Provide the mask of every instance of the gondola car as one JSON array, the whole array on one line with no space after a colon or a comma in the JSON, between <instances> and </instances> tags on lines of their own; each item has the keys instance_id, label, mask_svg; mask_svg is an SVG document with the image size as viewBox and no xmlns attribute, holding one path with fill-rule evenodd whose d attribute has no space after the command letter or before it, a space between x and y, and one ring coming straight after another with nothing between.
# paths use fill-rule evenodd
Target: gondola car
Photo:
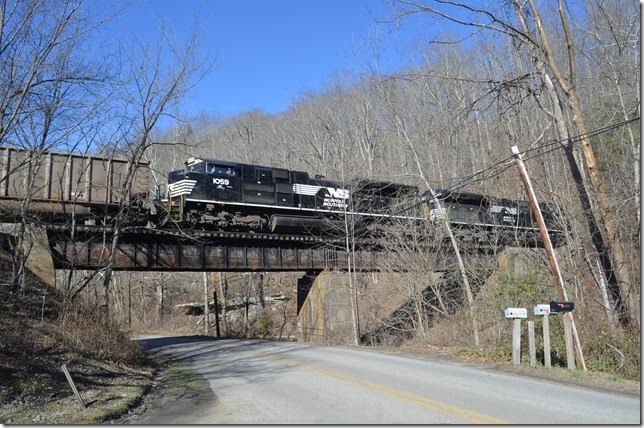
<instances>
[{"instance_id":1,"label":"gondola car","mask_svg":"<svg viewBox=\"0 0 644 428\"><path fill-rule=\"evenodd\" d=\"M159 221L160 227L171 221L175 223L226 230L243 230L298 233L327 231L343 227L342 220L347 213L362 224L395 215L391 213L402 198L413 198L418 196L416 186L369 180L355 180L344 184L318 175L311 177L305 172L218 160L190 158L183 169L169 172L167 185L165 216Z\"/></svg>"}]
</instances>

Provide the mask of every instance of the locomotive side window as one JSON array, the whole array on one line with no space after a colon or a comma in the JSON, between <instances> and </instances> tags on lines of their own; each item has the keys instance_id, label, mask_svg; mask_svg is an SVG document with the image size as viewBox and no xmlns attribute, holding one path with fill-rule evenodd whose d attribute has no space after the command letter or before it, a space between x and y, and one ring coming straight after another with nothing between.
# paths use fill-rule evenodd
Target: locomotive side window
<instances>
[{"instance_id":1,"label":"locomotive side window","mask_svg":"<svg viewBox=\"0 0 644 428\"><path fill-rule=\"evenodd\" d=\"M256 168L257 170L257 180L260 181L273 181L272 172L273 171L269 168Z\"/></svg>"},{"instance_id":2,"label":"locomotive side window","mask_svg":"<svg viewBox=\"0 0 644 428\"><path fill-rule=\"evenodd\" d=\"M207 173L215 174L220 175L225 175L233 177L237 176L236 168L230 167L232 166L219 165L212 163L207 163Z\"/></svg>"},{"instance_id":3,"label":"locomotive side window","mask_svg":"<svg viewBox=\"0 0 644 428\"><path fill-rule=\"evenodd\" d=\"M256 179L256 169L254 166L248 165L244 165L242 170L243 172L243 178L246 180L252 180Z\"/></svg>"},{"instance_id":4,"label":"locomotive side window","mask_svg":"<svg viewBox=\"0 0 644 428\"><path fill-rule=\"evenodd\" d=\"M273 168L273 176L276 182L288 182L289 180L289 174L288 170L283 169Z\"/></svg>"}]
</instances>

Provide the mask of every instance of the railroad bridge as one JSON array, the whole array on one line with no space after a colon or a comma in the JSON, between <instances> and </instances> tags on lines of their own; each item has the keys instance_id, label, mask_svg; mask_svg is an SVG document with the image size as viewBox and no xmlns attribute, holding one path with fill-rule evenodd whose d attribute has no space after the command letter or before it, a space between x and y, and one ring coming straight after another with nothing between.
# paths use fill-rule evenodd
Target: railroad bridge
<instances>
[{"instance_id":1,"label":"railroad bridge","mask_svg":"<svg viewBox=\"0 0 644 428\"><path fill-rule=\"evenodd\" d=\"M106 267L115 232L114 228L81 224L70 225L71 213L85 217L100 213L115 212L124 193L121 184L129 164L125 161L72 154L36 153L5 147L0 150L0 221L16 221L28 176L35 173L37 182L41 184L33 193L29 211L41 218L38 224L30 226L33 240L27 267L47 283L55 286L55 269L94 270ZM357 272L376 272L389 265L383 257L396 257L383 251L376 245L361 241L350 257L345 248L344 237L338 238L303 235L164 229L141 227L124 227L120 230L112 267L116 270L132 271L187 272L221 271L230 272L275 272L294 271L304 273L297 286L298 313L316 278L322 271L347 271L350 267ZM495 256L473 244L463 255L469 269L476 270L478 265L489 266ZM451 250L448 245L444 250L435 250L435 271L448 271L458 269ZM149 198L147 163L137 174L132 192L140 200ZM10 251L17 229L14 224L0 224L0 244Z\"/></svg>"},{"instance_id":2,"label":"railroad bridge","mask_svg":"<svg viewBox=\"0 0 644 428\"><path fill-rule=\"evenodd\" d=\"M344 248L344 239L325 238L316 236L212 231L177 231L132 227L123 229L119 238L113 265L114 270L145 271L176 271L195 272L210 271L233 272L269 272L338 270L345 271L349 268L347 252ZM69 269L92 270L104 267L109 257L111 243L114 231L111 227L76 226L73 235L69 227L58 225L44 225L54 269ZM352 269L361 272L378 272L384 265L384 253L375 245L359 245L352 255ZM456 269L455 261L449 251L437 253L436 271ZM471 261L479 258L481 253L470 253Z\"/></svg>"},{"instance_id":3,"label":"railroad bridge","mask_svg":"<svg viewBox=\"0 0 644 428\"><path fill-rule=\"evenodd\" d=\"M347 272L349 259L342 240L312 236L210 231L178 231L162 230L139 227L129 227L122 230L119 238L113 263L114 270L127 271L194 272L218 271L223 272L302 272L302 276L297 282L297 311L299 315L319 275L325 271ZM77 225L73 229L67 225L47 224L36 227L34 235L37 241L33 247L28 261L28 267L44 281L55 287L55 269L93 270L104 268L108 260L114 231L111 227ZM381 251L376 247L363 247L351 254L352 269L358 272L377 272L389 264L383 258L392 256ZM488 268L496 256L480 251L472 251L462 254L469 269ZM451 248L435 253L435 271L440 272L456 270L457 266ZM0 242L4 242L6 250L12 248L7 242L17 228L6 224L0 231ZM305 312L309 314L314 306L310 301ZM328 278L322 285L328 288ZM342 283L341 275L334 278Z\"/></svg>"}]
</instances>

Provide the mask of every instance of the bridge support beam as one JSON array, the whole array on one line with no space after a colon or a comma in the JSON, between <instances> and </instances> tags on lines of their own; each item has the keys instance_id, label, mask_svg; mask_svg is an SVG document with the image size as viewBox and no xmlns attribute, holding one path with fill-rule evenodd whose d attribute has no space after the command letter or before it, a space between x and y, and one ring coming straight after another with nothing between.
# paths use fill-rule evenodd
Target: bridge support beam
<instances>
[{"instance_id":1,"label":"bridge support beam","mask_svg":"<svg viewBox=\"0 0 644 428\"><path fill-rule=\"evenodd\" d=\"M251 272L321 271L325 269L346 269L347 252L315 242L297 239L279 239L275 236L258 234L212 233L205 237L174 237L165 235L161 232L150 231L149 233L123 233L117 248L113 266L114 270L145 271L192 271L199 272L208 271ZM109 257L111 235L103 236L97 233L78 233L73 240L66 232L49 231L49 239L56 268L63 269L73 268L90 270L104 267ZM357 251L355 256L358 269L364 271L374 271L381 265L380 254L367 251Z\"/></svg>"}]
</instances>

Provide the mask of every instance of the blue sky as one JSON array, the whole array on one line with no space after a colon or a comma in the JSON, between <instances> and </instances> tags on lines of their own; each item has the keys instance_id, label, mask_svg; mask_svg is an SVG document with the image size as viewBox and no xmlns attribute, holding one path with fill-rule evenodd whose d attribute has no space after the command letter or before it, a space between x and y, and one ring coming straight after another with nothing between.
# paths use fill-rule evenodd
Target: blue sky
<instances>
[{"instance_id":1,"label":"blue sky","mask_svg":"<svg viewBox=\"0 0 644 428\"><path fill-rule=\"evenodd\" d=\"M201 28L201 51L215 61L214 68L189 94L182 107L184 112L193 115L203 112L221 115L232 115L246 110L261 109L272 114L286 110L291 102L305 91L320 90L334 75L346 73L353 75L369 71L371 67L377 66L379 71L389 72L411 63L418 54L420 44L430 30L434 35L440 28L428 28L427 21L406 20L404 25L398 28L391 24L378 24L375 20L392 18L390 2L374 0L276 0L270 1L248 0L240 1L224 0L134 0L129 4L113 3L109 8L123 8L122 12L103 26L100 35L109 41L127 40L133 37L146 41L153 40L161 22L173 30L179 39L188 37L196 18Z\"/></svg>"}]
</instances>

